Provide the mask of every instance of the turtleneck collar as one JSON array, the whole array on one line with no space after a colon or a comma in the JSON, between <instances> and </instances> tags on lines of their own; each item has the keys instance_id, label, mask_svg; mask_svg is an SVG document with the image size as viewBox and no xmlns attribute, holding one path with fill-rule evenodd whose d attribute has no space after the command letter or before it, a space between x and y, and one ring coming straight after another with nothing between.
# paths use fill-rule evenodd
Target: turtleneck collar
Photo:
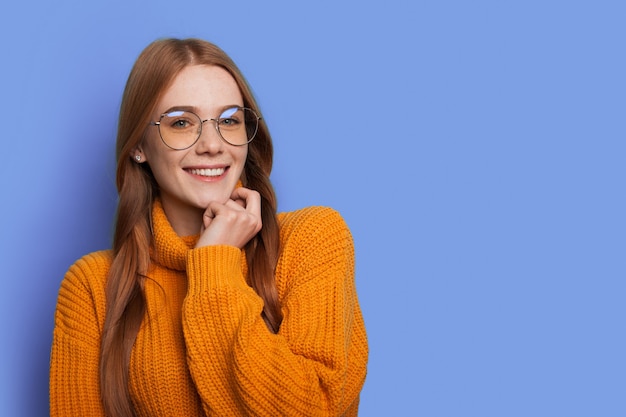
<instances>
[{"instance_id":1,"label":"turtleneck collar","mask_svg":"<svg viewBox=\"0 0 626 417\"><path fill-rule=\"evenodd\" d=\"M178 236L172 227L164 211L160 200L156 199L153 205L152 214L152 223L154 239L154 247L150 254L153 261L167 268L182 271L186 270L187 257L189 250L193 248L197 242L199 235L182 237Z\"/></svg>"}]
</instances>

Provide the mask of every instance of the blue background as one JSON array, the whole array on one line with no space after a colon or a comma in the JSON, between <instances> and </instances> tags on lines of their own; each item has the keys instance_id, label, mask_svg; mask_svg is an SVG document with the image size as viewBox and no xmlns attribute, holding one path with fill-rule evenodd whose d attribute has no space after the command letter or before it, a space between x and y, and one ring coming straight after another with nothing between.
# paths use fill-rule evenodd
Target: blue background
<instances>
[{"instance_id":1,"label":"blue background","mask_svg":"<svg viewBox=\"0 0 626 417\"><path fill-rule=\"evenodd\" d=\"M114 184L114 140L118 108L125 80L138 53L153 39L166 36L205 38L220 45L240 66L255 91L276 143L274 175L281 211L312 205L329 205L341 211L352 230L356 245L358 290L367 325L371 351L368 377L362 393L361 416L626 416L625 257L626 250L625 145L626 6L620 1L375 1L319 2L101 1L12 2L3 6L1 22L0 114L2 219L0 250L3 280L0 295L0 416L47 415L48 364L56 296L61 279L71 263L86 252L109 247L116 196Z\"/></svg>"}]
</instances>

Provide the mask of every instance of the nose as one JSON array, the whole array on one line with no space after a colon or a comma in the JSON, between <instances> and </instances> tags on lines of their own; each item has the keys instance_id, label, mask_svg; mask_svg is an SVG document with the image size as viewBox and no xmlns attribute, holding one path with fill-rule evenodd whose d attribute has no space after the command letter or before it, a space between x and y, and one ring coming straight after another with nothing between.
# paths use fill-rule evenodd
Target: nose
<instances>
[{"instance_id":1,"label":"nose","mask_svg":"<svg viewBox=\"0 0 626 417\"><path fill-rule=\"evenodd\" d=\"M223 150L224 143L217 129L216 122L212 119L207 119L201 122L203 124L200 136L196 145L196 153L207 153L214 154L219 153Z\"/></svg>"}]
</instances>

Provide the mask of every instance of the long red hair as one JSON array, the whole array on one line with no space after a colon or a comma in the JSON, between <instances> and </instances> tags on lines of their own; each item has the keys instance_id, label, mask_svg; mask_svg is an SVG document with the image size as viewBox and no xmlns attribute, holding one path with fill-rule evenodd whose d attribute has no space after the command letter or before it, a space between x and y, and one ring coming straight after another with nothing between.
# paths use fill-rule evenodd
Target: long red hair
<instances>
[{"instance_id":1,"label":"long red hair","mask_svg":"<svg viewBox=\"0 0 626 417\"><path fill-rule=\"evenodd\" d=\"M150 263L150 249L153 243L150 218L153 201L159 194L159 188L147 164L136 164L131 159L131 153L141 142L158 100L180 71L188 65L217 65L228 71L237 82L246 107L258 109L250 88L236 65L220 48L206 41L195 39L166 39L153 42L139 56L129 76L123 96L119 118L116 153L117 161L116 179L119 199L113 245L113 258L106 287L107 307L101 343L100 370L101 397L106 415L118 417L135 415L128 387L130 354L145 313L145 301L142 290L146 272ZM242 178L243 185L260 192L263 229L244 247L248 266L248 283L264 301L263 317L270 331L277 332L282 320L282 316L274 275L279 249L279 232L276 214L276 197L269 179L272 166L273 148L270 135L265 122L261 120L256 137L250 144Z\"/></svg>"}]
</instances>

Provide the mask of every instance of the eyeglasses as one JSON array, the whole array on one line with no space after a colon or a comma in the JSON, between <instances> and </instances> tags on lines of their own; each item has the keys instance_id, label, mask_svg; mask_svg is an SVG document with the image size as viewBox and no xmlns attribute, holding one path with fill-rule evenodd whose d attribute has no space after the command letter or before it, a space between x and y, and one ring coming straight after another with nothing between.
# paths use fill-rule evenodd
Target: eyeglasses
<instances>
[{"instance_id":1,"label":"eyeglasses","mask_svg":"<svg viewBox=\"0 0 626 417\"><path fill-rule=\"evenodd\" d=\"M173 150L186 150L195 144L201 136L203 124L208 121L213 121L216 129L221 138L227 143L234 146L242 146L251 142L256 135L260 118L252 109L243 107L233 107L225 110L216 118L211 118L203 120L196 114L190 111L182 110L175 110L161 115L159 121L151 122L150 125L158 126L160 136L164 144Z\"/></svg>"}]
</instances>

